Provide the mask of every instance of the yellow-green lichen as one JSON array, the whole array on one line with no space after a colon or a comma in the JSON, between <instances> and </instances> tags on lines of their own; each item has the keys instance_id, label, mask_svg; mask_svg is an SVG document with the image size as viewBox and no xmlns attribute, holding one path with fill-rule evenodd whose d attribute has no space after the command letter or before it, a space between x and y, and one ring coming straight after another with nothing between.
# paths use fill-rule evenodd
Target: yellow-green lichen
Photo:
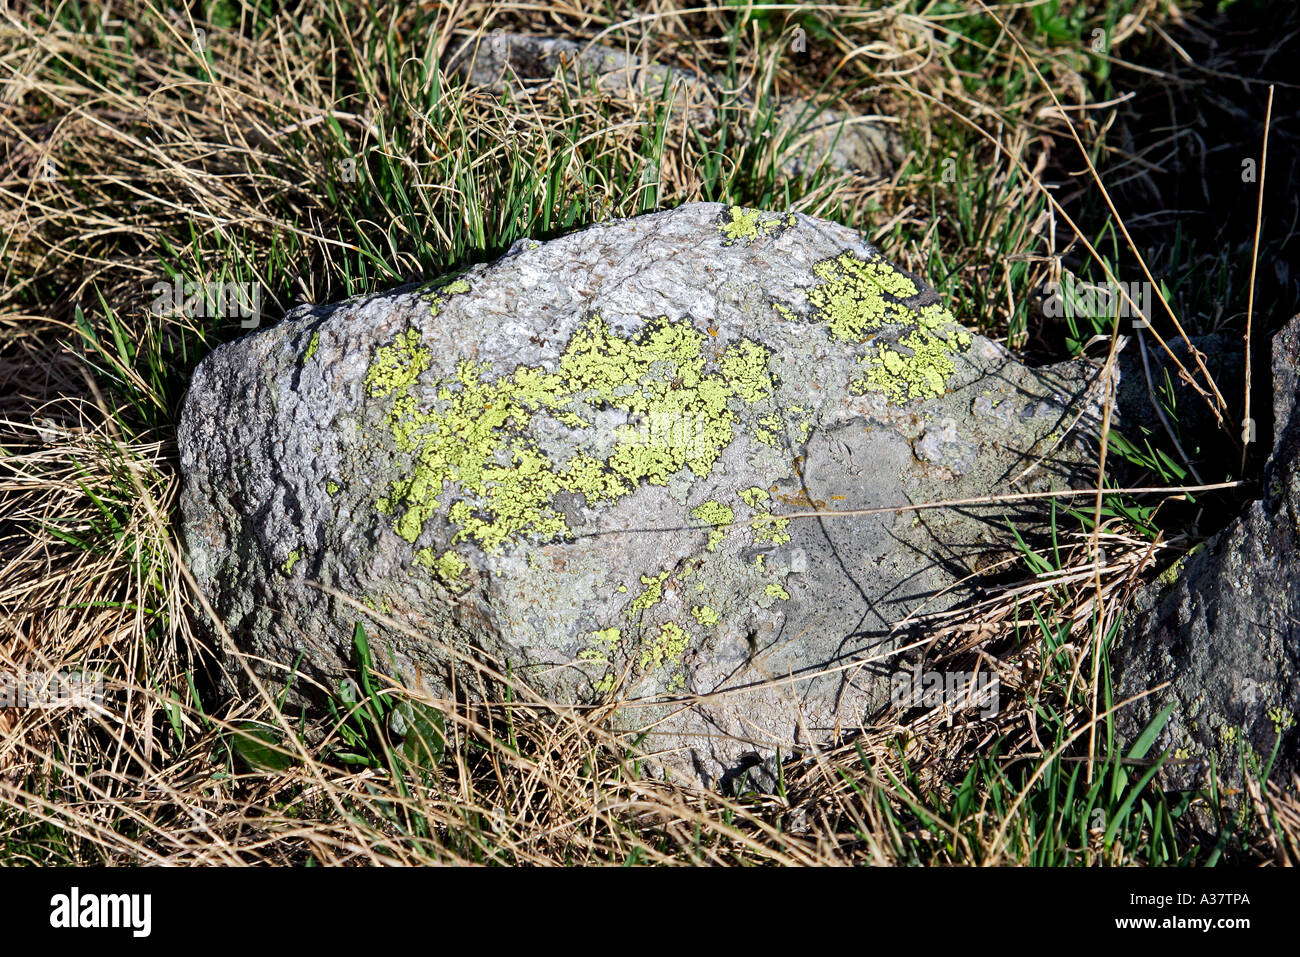
<instances>
[{"instance_id":1,"label":"yellow-green lichen","mask_svg":"<svg viewBox=\"0 0 1300 957\"><path fill-rule=\"evenodd\" d=\"M1275 734L1281 734L1291 728L1295 725L1295 719L1294 715L1290 710L1280 706L1271 707L1267 712L1267 716L1273 724Z\"/></svg>"},{"instance_id":2,"label":"yellow-green lichen","mask_svg":"<svg viewBox=\"0 0 1300 957\"><path fill-rule=\"evenodd\" d=\"M430 304L430 317L437 317L451 295L468 293L471 287L468 282L463 279L456 279L449 282L437 280L425 291L424 297Z\"/></svg>"},{"instance_id":3,"label":"yellow-green lichen","mask_svg":"<svg viewBox=\"0 0 1300 957\"><path fill-rule=\"evenodd\" d=\"M734 520L734 510L730 507L718 502L710 500L703 503L692 509L690 513L692 517L713 527L707 546L708 551L713 552L725 536L724 529L732 524Z\"/></svg>"},{"instance_id":4,"label":"yellow-green lichen","mask_svg":"<svg viewBox=\"0 0 1300 957\"><path fill-rule=\"evenodd\" d=\"M750 340L743 340L723 353L719 360L719 366L724 377L730 382L735 393L744 401L751 404L759 402L771 392L772 382L768 366L770 354L767 349Z\"/></svg>"},{"instance_id":5,"label":"yellow-green lichen","mask_svg":"<svg viewBox=\"0 0 1300 957\"><path fill-rule=\"evenodd\" d=\"M971 336L954 324L936 329L921 327L898 340L897 344L880 344L873 352L859 361L866 369L862 378L854 383L854 391L864 392L870 389L882 389L893 401L900 402L918 398L937 398L945 393L948 380L955 370L954 355L970 346ZM898 345L905 347L909 352L899 351ZM926 309L940 309L934 305Z\"/></svg>"},{"instance_id":6,"label":"yellow-green lichen","mask_svg":"<svg viewBox=\"0 0 1300 957\"><path fill-rule=\"evenodd\" d=\"M280 567L284 574L291 575L294 567L301 557L300 552L296 549L290 552L286 560Z\"/></svg>"},{"instance_id":7,"label":"yellow-green lichen","mask_svg":"<svg viewBox=\"0 0 1300 957\"><path fill-rule=\"evenodd\" d=\"M757 507L760 503L768 501L770 497L768 492L760 487L754 486L742 490L738 493L740 497L745 504L751 507Z\"/></svg>"},{"instance_id":8,"label":"yellow-green lichen","mask_svg":"<svg viewBox=\"0 0 1300 957\"><path fill-rule=\"evenodd\" d=\"M766 595L773 598L781 600L789 600L791 596L783 586L778 583L769 583L764 590Z\"/></svg>"},{"instance_id":9,"label":"yellow-green lichen","mask_svg":"<svg viewBox=\"0 0 1300 957\"><path fill-rule=\"evenodd\" d=\"M666 485L674 473L688 467L697 477L707 475L733 435L736 418L730 402L755 403L770 397L774 388L765 348L745 340L724 349L711 371L702 349L704 336L691 325L660 319L650 322L638 337L623 338L595 315L571 339L555 370L521 366L492 380L489 366L462 359L454 377L431 386L424 394L436 397L435 408L423 409L412 388L432 360L413 329L377 351L366 381L372 397L392 399L385 421L398 449L415 459L407 475L391 483L386 499L397 533L414 543L454 485L459 499L446 508L447 519L458 529L451 542L469 539L491 553L521 534L548 541L568 533L565 517L550 504L558 492L582 493L589 504L615 501L644 483ZM603 457L579 451L563 462L552 461L526 431L534 416L543 415L585 426L583 414L599 407L626 412L630 424L615 429L615 446ZM646 443L635 421L691 422L691 443Z\"/></svg>"},{"instance_id":10,"label":"yellow-green lichen","mask_svg":"<svg viewBox=\"0 0 1300 957\"><path fill-rule=\"evenodd\" d=\"M327 480L325 488L328 495L333 496L337 494L340 489L339 483L331 479Z\"/></svg>"},{"instance_id":11,"label":"yellow-green lichen","mask_svg":"<svg viewBox=\"0 0 1300 957\"><path fill-rule=\"evenodd\" d=\"M800 432L800 442L806 442L812 430L813 426L810 416L809 410L801 406L792 404L785 409L786 413L791 416L800 418L798 425Z\"/></svg>"},{"instance_id":12,"label":"yellow-green lichen","mask_svg":"<svg viewBox=\"0 0 1300 957\"><path fill-rule=\"evenodd\" d=\"M431 548L422 548L415 551L414 562L431 570L439 580L455 591L461 591L469 586L462 580L470 565L461 556L449 550L437 556Z\"/></svg>"},{"instance_id":13,"label":"yellow-green lichen","mask_svg":"<svg viewBox=\"0 0 1300 957\"><path fill-rule=\"evenodd\" d=\"M621 629L614 627L597 630L591 634L592 647L581 650L578 654L578 659L594 663L608 663L608 656L616 650L621 640Z\"/></svg>"},{"instance_id":14,"label":"yellow-green lichen","mask_svg":"<svg viewBox=\"0 0 1300 957\"><path fill-rule=\"evenodd\" d=\"M917 308L905 302L921 293L915 282L880 257L864 261L848 253L817 263L812 270L820 282L806 293L816 321L824 323L832 340L865 342L886 325L910 326L911 330L894 341L877 342L859 361L864 368L863 376L852 383L854 391L882 390L894 402L942 396L955 369L954 356L970 347L972 339L943 306L933 303Z\"/></svg>"},{"instance_id":15,"label":"yellow-green lichen","mask_svg":"<svg viewBox=\"0 0 1300 957\"><path fill-rule=\"evenodd\" d=\"M1175 561L1158 576L1158 580L1162 583L1168 586L1174 585L1177 581L1185 564L1187 556L1183 555L1178 557Z\"/></svg>"},{"instance_id":16,"label":"yellow-green lichen","mask_svg":"<svg viewBox=\"0 0 1300 957\"><path fill-rule=\"evenodd\" d=\"M755 541L760 542L768 542L779 545L788 543L792 538L787 531L790 519L777 516L765 511L756 515L751 522Z\"/></svg>"},{"instance_id":17,"label":"yellow-green lichen","mask_svg":"<svg viewBox=\"0 0 1300 957\"><path fill-rule=\"evenodd\" d=\"M305 361L310 361L314 356L318 348L320 336L318 331L313 333L310 341L304 356Z\"/></svg>"},{"instance_id":18,"label":"yellow-green lichen","mask_svg":"<svg viewBox=\"0 0 1300 957\"><path fill-rule=\"evenodd\" d=\"M757 420L758 426L754 434L756 440L772 447L777 447L777 439L783 424L780 415L772 413L761 417Z\"/></svg>"},{"instance_id":19,"label":"yellow-green lichen","mask_svg":"<svg viewBox=\"0 0 1300 957\"><path fill-rule=\"evenodd\" d=\"M893 323L908 324L915 321L908 306L899 300L915 297L920 292L911 280L897 271L885 259L860 260L847 252L838 257L821 261L813 266L813 273L821 282L807 293L807 299L816 310L818 320L826 324L832 338L845 341L859 341L883 325Z\"/></svg>"},{"instance_id":20,"label":"yellow-green lichen","mask_svg":"<svg viewBox=\"0 0 1300 957\"><path fill-rule=\"evenodd\" d=\"M804 420L799 423L799 427L801 431L800 440L802 442L806 442L811 434L812 428L812 423L808 420Z\"/></svg>"},{"instance_id":21,"label":"yellow-green lichen","mask_svg":"<svg viewBox=\"0 0 1300 957\"><path fill-rule=\"evenodd\" d=\"M786 216L767 217L759 210L732 205L727 216L717 227L725 238L723 245L732 245L738 242L749 244L760 238L768 238L793 225L797 222L793 214Z\"/></svg>"},{"instance_id":22,"label":"yellow-green lichen","mask_svg":"<svg viewBox=\"0 0 1300 957\"><path fill-rule=\"evenodd\" d=\"M700 605L692 607L691 612L699 624L706 627L716 624L720 619L719 613L708 605Z\"/></svg>"},{"instance_id":23,"label":"yellow-green lichen","mask_svg":"<svg viewBox=\"0 0 1300 957\"><path fill-rule=\"evenodd\" d=\"M641 583L645 586L641 593L628 606L627 613L629 617L641 613L659 602L662 598L664 582L670 573L665 571L656 576L641 576Z\"/></svg>"},{"instance_id":24,"label":"yellow-green lichen","mask_svg":"<svg viewBox=\"0 0 1300 957\"><path fill-rule=\"evenodd\" d=\"M644 645L638 659L638 666L644 671L655 670L667 663L678 663L690 642L690 635L675 623L669 622L661 626L655 639Z\"/></svg>"},{"instance_id":25,"label":"yellow-green lichen","mask_svg":"<svg viewBox=\"0 0 1300 957\"><path fill-rule=\"evenodd\" d=\"M391 345L378 348L367 373L365 382L372 397L383 398L408 389L430 365L431 357L428 349L421 346L419 332L412 329L397 336Z\"/></svg>"}]
</instances>

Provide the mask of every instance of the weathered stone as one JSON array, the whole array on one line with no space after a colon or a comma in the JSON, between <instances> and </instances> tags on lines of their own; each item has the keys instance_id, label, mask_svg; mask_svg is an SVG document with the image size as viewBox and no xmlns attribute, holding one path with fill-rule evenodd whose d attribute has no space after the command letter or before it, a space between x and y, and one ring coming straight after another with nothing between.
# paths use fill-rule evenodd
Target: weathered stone
<instances>
[{"instance_id":1,"label":"weathered stone","mask_svg":"<svg viewBox=\"0 0 1300 957\"><path fill-rule=\"evenodd\" d=\"M1243 764L1257 776L1279 748L1272 778L1286 783L1300 767L1295 718L1300 709L1300 579L1292 563L1300 548L1300 421L1293 421L1300 353L1300 320L1298 316L1273 339L1275 444L1263 481L1264 496L1228 527L1188 555L1174 571L1140 590L1123 628L1113 659L1116 702L1170 684L1123 710L1117 719L1122 735L1130 740L1171 701L1175 707L1156 745L1172 757L1164 772L1169 787L1186 788L1202 783L1211 763L1229 781L1241 782Z\"/></svg>"},{"instance_id":2,"label":"weathered stone","mask_svg":"<svg viewBox=\"0 0 1300 957\"><path fill-rule=\"evenodd\" d=\"M644 746L665 751L665 766L712 782L759 756L851 730L889 698L890 651L907 638L894 626L912 614L944 611L971 593L963 581L1008 540L1008 520L1027 531L1046 511L1041 502L830 515L1087 483L1102 390L1096 366L1081 361L1030 371L995 343L962 329L921 280L891 265L849 228L803 216L696 203L671 211L603 224L545 243L521 241L501 260L432 282L304 311L212 352L195 372L179 428L185 540L193 573L227 628L249 651L334 686L349 666L356 610L311 583L324 583L407 624L420 638L371 624L372 643L386 672L441 696L451 687L450 648L507 663L513 674L556 702L633 698L614 717L618 728L654 727Z\"/></svg>"},{"instance_id":3,"label":"weathered stone","mask_svg":"<svg viewBox=\"0 0 1300 957\"><path fill-rule=\"evenodd\" d=\"M470 84L497 92L523 96L531 85L552 80L558 73L610 96L631 92L656 99L668 90L674 114L694 127L710 128L715 125L724 87L716 78L688 68L660 65L603 45L509 33L493 33L461 43L448 57L449 66ZM854 170L868 176L888 178L903 160L904 148L897 130L887 122L810 105L807 101L793 97L780 105L773 127L776 137L790 137L780 169L788 175L801 176L824 164L839 170ZM740 102L753 102L742 94Z\"/></svg>"}]
</instances>

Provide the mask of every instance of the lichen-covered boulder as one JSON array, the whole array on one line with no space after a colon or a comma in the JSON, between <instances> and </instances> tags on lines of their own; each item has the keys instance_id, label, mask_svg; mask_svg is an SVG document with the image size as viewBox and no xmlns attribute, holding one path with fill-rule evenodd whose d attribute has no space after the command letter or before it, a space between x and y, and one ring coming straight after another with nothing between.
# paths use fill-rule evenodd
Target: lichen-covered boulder
<instances>
[{"instance_id":1,"label":"lichen-covered boulder","mask_svg":"<svg viewBox=\"0 0 1300 957\"><path fill-rule=\"evenodd\" d=\"M1169 787L1188 788L1204 784L1211 767L1227 781L1242 784L1243 769L1258 779L1272 764L1270 778L1288 787L1300 767L1300 610L1300 579L1293 562L1300 549L1300 415L1296 414L1300 372L1300 315L1276 334L1272 350L1274 448L1262 482L1263 496L1230 525L1138 593L1117 642L1113 665L1116 702L1144 696L1118 714L1121 733L1130 740L1163 708L1173 706L1155 747L1169 755L1163 775Z\"/></svg>"},{"instance_id":2,"label":"lichen-covered boulder","mask_svg":"<svg viewBox=\"0 0 1300 957\"><path fill-rule=\"evenodd\" d=\"M317 582L406 624L413 634L368 623L381 666L406 684L447 695L454 655L487 656L556 702L625 701L613 719L621 729L654 728L643 746L663 753L665 767L712 782L748 758L846 732L887 699L901 620L953 606L991 549L1005 545L1008 517L1022 528L1042 512L1006 504L917 511L891 507L1061 486L1091 476L1091 442L1100 394L1096 367L1082 362L1029 371L999 346L962 328L923 281L893 266L850 229L804 216L696 203L671 211L603 224L546 243L521 241L501 260L426 284L296 312L279 324L217 349L196 370L180 424L185 539L192 572L226 627L248 651L334 685L349 666L356 611Z\"/></svg>"}]
</instances>

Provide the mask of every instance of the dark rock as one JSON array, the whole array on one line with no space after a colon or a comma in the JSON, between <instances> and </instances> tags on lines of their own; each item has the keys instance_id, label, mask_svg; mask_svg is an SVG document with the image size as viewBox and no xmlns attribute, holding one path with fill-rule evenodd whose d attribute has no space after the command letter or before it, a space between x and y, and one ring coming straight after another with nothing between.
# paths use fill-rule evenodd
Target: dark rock
<instances>
[{"instance_id":1,"label":"dark rock","mask_svg":"<svg viewBox=\"0 0 1300 957\"><path fill-rule=\"evenodd\" d=\"M1172 754L1165 773L1171 787L1186 788L1201 782L1211 763L1230 781L1241 782L1242 764L1258 776L1278 751L1271 778L1287 782L1300 765L1295 724L1300 707L1300 578L1293 564L1300 548L1300 426L1293 418L1300 361L1300 318L1295 318L1273 341L1275 445L1263 479L1263 498L1251 504L1246 513L1185 558L1175 572L1141 589L1121 632L1113 660L1116 703L1169 682L1170 686L1125 709L1118 718L1121 734L1130 740L1169 702L1176 706L1156 745Z\"/></svg>"}]
</instances>

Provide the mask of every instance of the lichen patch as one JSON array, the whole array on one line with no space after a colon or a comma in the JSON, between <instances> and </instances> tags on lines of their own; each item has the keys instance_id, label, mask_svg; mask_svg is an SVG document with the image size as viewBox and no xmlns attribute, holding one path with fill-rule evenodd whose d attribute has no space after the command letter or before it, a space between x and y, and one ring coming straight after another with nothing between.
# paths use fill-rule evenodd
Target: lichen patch
<instances>
[{"instance_id":1,"label":"lichen patch","mask_svg":"<svg viewBox=\"0 0 1300 957\"><path fill-rule=\"evenodd\" d=\"M663 486L683 468L700 477L707 476L734 433L737 416L731 407L765 402L775 391L766 348L744 339L722 350L712 362L704 357L704 335L688 323L654 320L636 337L622 337L594 315L571 338L554 372L540 366L522 366L499 376L488 365L462 359L454 375L420 391L414 387L433 362L416 329L408 330L377 350L365 380L371 397L389 401L383 420L398 451L412 458L405 475L392 481L376 507L392 518L395 531L413 545L440 511L454 529L452 543L471 542L490 554L523 536L546 542L570 533L565 516L551 502L560 492L581 493L589 506L618 500L644 483ZM548 416L574 429L589 428L597 410L623 412L629 424L616 428L613 448L601 451L591 442L563 460L552 460L528 431L535 417ZM646 442L644 422L688 423L690 442Z\"/></svg>"},{"instance_id":2,"label":"lichen patch","mask_svg":"<svg viewBox=\"0 0 1300 957\"><path fill-rule=\"evenodd\" d=\"M718 230L724 237L723 246L739 243L747 245L761 239L774 237L797 223L797 218L792 214L772 216L759 210L738 206L731 207L718 223Z\"/></svg>"},{"instance_id":3,"label":"lichen patch","mask_svg":"<svg viewBox=\"0 0 1300 957\"><path fill-rule=\"evenodd\" d=\"M956 368L954 357L970 347L972 339L947 310L936 302L917 307L909 302L922 294L916 283L881 257L863 260L847 253L815 263L812 271L819 282L806 293L812 309L811 320L824 325L831 340L865 343L877 339L858 360L864 374L849 385L857 393L880 389L896 404L920 398L936 398L943 395ZM905 326L911 329L891 341L877 335L886 326ZM798 317L783 305L777 312L791 321Z\"/></svg>"}]
</instances>

